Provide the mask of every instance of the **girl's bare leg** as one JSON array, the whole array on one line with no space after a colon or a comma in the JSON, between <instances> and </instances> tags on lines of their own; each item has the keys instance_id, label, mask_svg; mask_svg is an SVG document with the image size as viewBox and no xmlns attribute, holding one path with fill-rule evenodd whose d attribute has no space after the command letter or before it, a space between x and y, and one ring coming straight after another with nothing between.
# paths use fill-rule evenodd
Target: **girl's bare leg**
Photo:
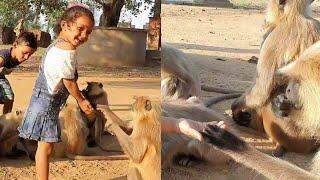
<instances>
[{"instance_id":1,"label":"girl's bare leg","mask_svg":"<svg viewBox=\"0 0 320 180\"><path fill-rule=\"evenodd\" d=\"M37 179L40 180L48 180L49 174L49 161L52 151L53 147L53 143L45 142L40 142L39 140L38 144L38 148L37 148L35 160L36 160L36 167Z\"/></svg>"}]
</instances>

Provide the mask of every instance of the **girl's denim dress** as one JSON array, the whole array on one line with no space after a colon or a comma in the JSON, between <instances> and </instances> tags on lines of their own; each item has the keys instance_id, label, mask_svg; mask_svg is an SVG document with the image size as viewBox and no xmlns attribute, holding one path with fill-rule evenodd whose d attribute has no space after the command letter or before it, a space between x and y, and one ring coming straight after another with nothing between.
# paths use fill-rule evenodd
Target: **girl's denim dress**
<instances>
[{"instance_id":1,"label":"girl's denim dress","mask_svg":"<svg viewBox=\"0 0 320 180\"><path fill-rule=\"evenodd\" d=\"M69 95L68 91L64 86L60 89L58 93L54 94L50 94L47 87L47 83L44 72L44 63L46 54L42 57L41 64L39 69L39 73L32 95L28 108L24 116L22 123L18 129L20 133L19 136L23 138L28 139L39 141L50 142L61 142L61 130L59 120L59 114L60 110L65 103ZM56 43L54 43L47 49L47 51Z\"/></svg>"}]
</instances>

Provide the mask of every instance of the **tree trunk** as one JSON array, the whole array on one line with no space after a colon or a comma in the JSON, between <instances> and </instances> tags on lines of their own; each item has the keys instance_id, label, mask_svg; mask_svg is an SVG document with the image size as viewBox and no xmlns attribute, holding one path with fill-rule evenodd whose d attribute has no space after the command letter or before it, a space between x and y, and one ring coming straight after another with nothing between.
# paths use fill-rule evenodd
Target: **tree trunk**
<instances>
[{"instance_id":1,"label":"tree trunk","mask_svg":"<svg viewBox=\"0 0 320 180\"><path fill-rule=\"evenodd\" d=\"M160 17L161 11L161 0L155 0L154 11L154 17Z\"/></svg>"},{"instance_id":2,"label":"tree trunk","mask_svg":"<svg viewBox=\"0 0 320 180\"><path fill-rule=\"evenodd\" d=\"M41 10L41 5L42 5L41 1L36 1L36 5L35 16L33 20L34 25L35 24L38 24L39 17Z\"/></svg>"},{"instance_id":3,"label":"tree trunk","mask_svg":"<svg viewBox=\"0 0 320 180\"><path fill-rule=\"evenodd\" d=\"M48 21L46 32L49 32L50 28L51 20L51 18L49 18Z\"/></svg>"},{"instance_id":4,"label":"tree trunk","mask_svg":"<svg viewBox=\"0 0 320 180\"><path fill-rule=\"evenodd\" d=\"M103 12L101 16L100 17L100 26L111 27L117 27L119 20L121 12L121 10L123 7L125 3L125 0L113 0L113 2L111 3L106 4L102 4L103 10Z\"/></svg>"}]
</instances>

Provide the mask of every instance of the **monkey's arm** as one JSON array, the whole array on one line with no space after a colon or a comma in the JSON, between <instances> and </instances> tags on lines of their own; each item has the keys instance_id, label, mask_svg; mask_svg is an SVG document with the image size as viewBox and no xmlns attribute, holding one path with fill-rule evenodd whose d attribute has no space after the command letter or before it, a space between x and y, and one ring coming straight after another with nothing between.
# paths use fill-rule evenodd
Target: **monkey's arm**
<instances>
[{"instance_id":1,"label":"monkey's arm","mask_svg":"<svg viewBox=\"0 0 320 180\"><path fill-rule=\"evenodd\" d=\"M112 122L117 124L122 127L126 129L131 130L132 128L131 129L127 123L126 123L115 114L112 112L108 105L104 105L98 104L97 107L98 110L103 113L104 116L107 117L109 116L109 118ZM113 117L110 117L111 116Z\"/></svg>"},{"instance_id":2,"label":"monkey's arm","mask_svg":"<svg viewBox=\"0 0 320 180\"><path fill-rule=\"evenodd\" d=\"M274 77L275 77L275 73L277 66L276 57L270 56L271 55L276 54L274 53L269 52L274 50L270 47L268 47L265 53L263 49L262 51L261 57L263 57L258 61L257 68L257 76L255 82L253 86L245 95L238 99L237 106L242 109L246 107L249 108L257 108L262 106L266 103L269 98L274 86L276 86L276 83Z\"/></svg>"},{"instance_id":3,"label":"monkey's arm","mask_svg":"<svg viewBox=\"0 0 320 180\"><path fill-rule=\"evenodd\" d=\"M120 145L124 151L132 160L132 161L136 163L140 163L142 161L145 154L147 150L147 142L142 141L136 142L132 141L132 138L125 133L117 124L111 124L111 126L109 128L116 136L118 140Z\"/></svg>"},{"instance_id":4,"label":"monkey's arm","mask_svg":"<svg viewBox=\"0 0 320 180\"><path fill-rule=\"evenodd\" d=\"M305 170L298 167L284 160L272 157L257 150L249 145L244 141L240 138L227 131L216 126L208 126L204 132L202 133L205 138L205 142L212 145L215 148L222 150L222 152L228 155L235 160L235 161L255 170L269 179L279 179L283 180L288 179L294 179L298 180L303 179L319 179L319 176L310 173Z\"/></svg>"},{"instance_id":5,"label":"monkey's arm","mask_svg":"<svg viewBox=\"0 0 320 180\"><path fill-rule=\"evenodd\" d=\"M275 85L274 79L275 73L277 67L277 63L273 60L271 59L267 59L258 62L258 68L257 66L258 75L256 79L255 84L245 99L246 102L249 107L259 107L265 104L269 97Z\"/></svg>"},{"instance_id":6,"label":"monkey's arm","mask_svg":"<svg viewBox=\"0 0 320 180\"><path fill-rule=\"evenodd\" d=\"M260 49L263 45L265 41L272 31L276 28L276 24L272 23L267 23L264 27L264 33L262 37L262 41L260 47Z\"/></svg>"},{"instance_id":7,"label":"monkey's arm","mask_svg":"<svg viewBox=\"0 0 320 180\"><path fill-rule=\"evenodd\" d=\"M112 123L112 122L117 121L122 121L117 115L112 112L109 108L105 108L103 112L105 116L106 116L108 121L111 121L111 124L108 128L108 130L112 131L116 136L120 144L124 151L133 161L138 163L141 162L147 149L147 143L145 142L132 142L132 139L121 129L117 123Z\"/></svg>"}]
</instances>

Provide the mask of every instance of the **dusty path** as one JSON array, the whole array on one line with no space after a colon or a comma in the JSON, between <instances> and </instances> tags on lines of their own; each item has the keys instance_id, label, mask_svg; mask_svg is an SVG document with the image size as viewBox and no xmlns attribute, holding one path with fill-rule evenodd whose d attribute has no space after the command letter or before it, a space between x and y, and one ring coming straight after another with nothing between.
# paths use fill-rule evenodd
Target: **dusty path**
<instances>
[{"instance_id":1,"label":"dusty path","mask_svg":"<svg viewBox=\"0 0 320 180\"><path fill-rule=\"evenodd\" d=\"M260 28L263 23L264 16L263 11L257 10L226 9L202 7L198 7L174 5L162 5L162 33L163 41L180 49L187 54L200 74L202 83L219 87L229 88L239 90L244 90L251 85L256 69L256 64L246 62L253 56L259 57L260 34ZM233 162L229 162L224 165L202 164L194 168L175 167L169 171L163 173L163 179L264 179L253 170L248 169ZM232 123L231 119L227 123L232 126L241 130L241 134L244 139L259 148L269 153L275 146L268 140L262 136L249 134L249 130L245 128L240 128ZM293 153L287 153L284 158L295 163L304 168L306 168L311 159L312 155L300 155ZM232 101L228 101L214 106L223 113L229 109ZM202 92L201 98L205 99L219 94Z\"/></svg>"}]
</instances>

